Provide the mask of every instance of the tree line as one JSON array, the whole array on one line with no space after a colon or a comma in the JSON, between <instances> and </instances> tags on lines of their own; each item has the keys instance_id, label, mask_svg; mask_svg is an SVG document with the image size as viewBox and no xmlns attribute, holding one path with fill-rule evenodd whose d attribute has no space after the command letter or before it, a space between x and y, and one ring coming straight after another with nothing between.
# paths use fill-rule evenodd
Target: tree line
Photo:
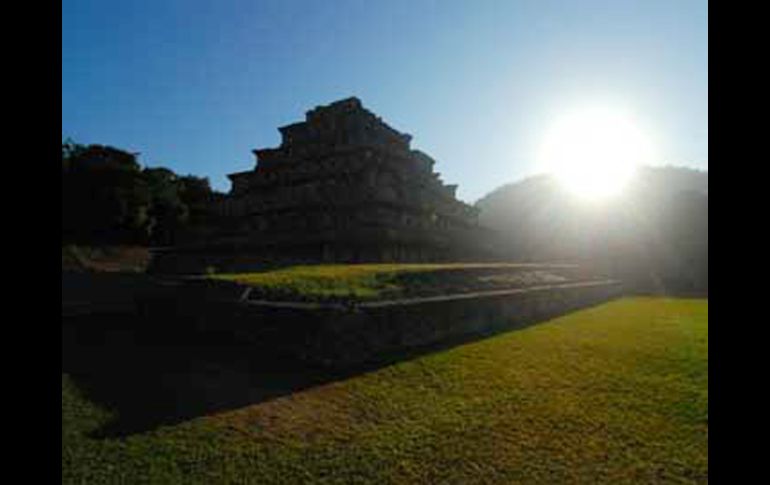
<instances>
[{"instance_id":1,"label":"tree line","mask_svg":"<svg viewBox=\"0 0 770 485\"><path fill-rule=\"evenodd\" d=\"M190 239L197 232L215 223L208 207L218 197L224 196L211 188L208 178L177 174L165 167L142 167L138 161L138 155L118 148L96 144L84 145L68 139L62 143L62 243L167 245L178 244Z\"/></svg>"}]
</instances>

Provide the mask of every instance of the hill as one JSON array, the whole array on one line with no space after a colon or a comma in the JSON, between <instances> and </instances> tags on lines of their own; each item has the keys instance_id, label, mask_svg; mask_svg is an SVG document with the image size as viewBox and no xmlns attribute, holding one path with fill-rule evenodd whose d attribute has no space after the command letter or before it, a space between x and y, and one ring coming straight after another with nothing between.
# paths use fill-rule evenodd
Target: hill
<instances>
[{"instance_id":1,"label":"hill","mask_svg":"<svg viewBox=\"0 0 770 485\"><path fill-rule=\"evenodd\" d=\"M707 293L708 285L708 173L690 169L669 167L643 167L621 196L601 203L587 203L576 198L564 190L551 176L537 176L500 187L478 201L481 224L499 233L498 249L507 256L518 261L564 261L588 263L618 277L622 277L645 291L653 290Z\"/></svg>"}]
</instances>

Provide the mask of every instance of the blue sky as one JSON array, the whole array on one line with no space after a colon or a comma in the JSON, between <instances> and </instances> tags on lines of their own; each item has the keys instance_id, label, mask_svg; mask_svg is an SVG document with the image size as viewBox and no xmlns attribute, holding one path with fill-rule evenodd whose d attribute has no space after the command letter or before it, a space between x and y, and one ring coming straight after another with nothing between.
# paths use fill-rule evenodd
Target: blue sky
<instances>
[{"instance_id":1,"label":"blue sky","mask_svg":"<svg viewBox=\"0 0 770 485\"><path fill-rule=\"evenodd\" d=\"M654 140L661 163L708 169L708 38L706 1L540 1L427 0L227 1L165 0L120 2L64 0L62 24L62 135L83 143L102 143L141 153L140 163L208 177L217 189L229 190L226 174L253 168L251 149L279 144L277 127L303 119L306 110L353 94L394 128L413 135L412 146L433 155L445 182L459 184L458 195L470 203L496 187L539 172L534 159L537 146L553 118L577 105L616 105L633 116Z\"/></svg>"}]
</instances>

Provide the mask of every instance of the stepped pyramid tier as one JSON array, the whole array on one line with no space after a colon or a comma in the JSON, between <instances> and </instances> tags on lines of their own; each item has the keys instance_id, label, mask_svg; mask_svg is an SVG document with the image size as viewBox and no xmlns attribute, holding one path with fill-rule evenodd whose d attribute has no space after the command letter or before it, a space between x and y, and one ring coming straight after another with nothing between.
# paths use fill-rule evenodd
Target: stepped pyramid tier
<instances>
[{"instance_id":1,"label":"stepped pyramid tier","mask_svg":"<svg viewBox=\"0 0 770 485\"><path fill-rule=\"evenodd\" d=\"M394 129L364 107L359 99L352 97L307 111L305 120L278 128L282 138L280 146L253 150L257 162L253 169L228 175L232 185L230 193L216 204L215 211L227 222L217 238L218 244L243 261L323 261L336 262L391 261L432 261L469 259L479 238L478 209L455 198L457 185L445 184L434 170L436 162L428 155L410 147L411 136Z\"/></svg>"}]
</instances>

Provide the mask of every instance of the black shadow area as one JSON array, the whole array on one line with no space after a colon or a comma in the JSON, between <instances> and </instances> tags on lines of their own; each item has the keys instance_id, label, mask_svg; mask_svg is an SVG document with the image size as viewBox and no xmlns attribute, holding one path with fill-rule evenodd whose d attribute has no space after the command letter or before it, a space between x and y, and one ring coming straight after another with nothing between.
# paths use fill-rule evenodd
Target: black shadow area
<instances>
[{"instance_id":1,"label":"black shadow area","mask_svg":"<svg viewBox=\"0 0 770 485\"><path fill-rule=\"evenodd\" d=\"M227 334L187 332L189 321L156 321L134 315L120 314L100 314L62 318L62 372L69 375L88 399L116 413L115 419L93 433L92 437L103 438L119 437L180 423L194 418L245 407L316 386L373 371L397 363L511 330L503 329L451 338L444 341L378 357L365 363L336 368L313 365L276 350L270 343L244 343Z\"/></svg>"}]
</instances>

